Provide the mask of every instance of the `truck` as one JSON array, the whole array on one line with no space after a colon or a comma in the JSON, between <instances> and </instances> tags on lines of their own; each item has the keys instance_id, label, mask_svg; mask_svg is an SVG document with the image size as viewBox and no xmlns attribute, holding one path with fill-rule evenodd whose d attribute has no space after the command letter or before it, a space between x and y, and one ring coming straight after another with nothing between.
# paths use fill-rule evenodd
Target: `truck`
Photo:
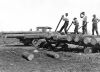
<instances>
[{"instance_id":1,"label":"truck","mask_svg":"<svg viewBox=\"0 0 100 72\"><path fill-rule=\"evenodd\" d=\"M43 27L38 27L37 26L36 31L32 31L20 32L2 32L3 39L4 38L13 38L20 39L18 40L26 46L33 46L37 48L41 48L54 51L66 51L73 50L71 51L77 50L78 52L80 48L84 53L90 53L94 51L99 51L100 49L99 50L100 42L100 36L93 35L83 34L85 35L81 34L83 33L75 34L71 32L68 32L68 34L63 33L65 32L60 33L56 31L51 31L52 28L47 26Z\"/></svg>"}]
</instances>

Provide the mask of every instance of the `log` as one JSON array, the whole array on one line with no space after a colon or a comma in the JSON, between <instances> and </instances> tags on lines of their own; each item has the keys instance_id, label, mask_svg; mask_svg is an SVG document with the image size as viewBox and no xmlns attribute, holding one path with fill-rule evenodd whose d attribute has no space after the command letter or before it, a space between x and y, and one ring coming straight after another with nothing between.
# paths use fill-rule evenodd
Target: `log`
<instances>
[{"instance_id":1,"label":"log","mask_svg":"<svg viewBox=\"0 0 100 72\"><path fill-rule=\"evenodd\" d=\"M47 56L54 58L57 58L55 59L60 58L60 55L57 53L51 51L47 51L45 52Z\"/></svg>"},{"instance_id":2,"label":"log","mask_svg":"<svg viewBox=\"0 0 100 72\"><path fill-rule=\"evenodd\" d=\"M99 36L87 35L89 36L84 36L83 39L83 43L87 45L88 44L94 45L99 44L100 44L100 37Z\"/></svg>"},{"instance_id":3,"label":"log","mask_svg":"<svg viewBox=\"0 0 100 72\"><path fill-rule=\"evenodd\" d=\"M91 39L91 37L83 37L83 43L86 45L90 43Z\"/></svg>"},{"instance_id":4,"label":"log","mask_svg":"<svg viewBox=\"0 0 100 72\"><path fill-rule=\"evenodd\" d=\"M92 37L90 41L91 45L96 45L97 43L97 42L96 38Z\"/></svg>"},{"instance_id":5,"label":"log","mask_svg":"<svg viewBox=\"0 0 100 72\"><path fill-rule=\"evenodd\" d=\"M73 49L77 48L82 49L83 47L83 46L72 44L68 44L68 48L75 48Z\"/></svg>"},{"instance_id":6,"label":"log","mask_svg":"<svg viewBox=\"0 0 100 72\"><path fill-rule=\"evenodd\" d=\"M72 34L68 34L67 37L67 41L70 42L73 40L73 35Z\"/></svg>"},{"instance_id":7,"label":"log","mask_svg":"<svg viewBox=\"0 0 100 72\"><path fill-rule=\"evenodd\" d=\"M44 33L35 33L37 34L33 33L35 34L7 34L6 33L5 38L19 38L23 37L28 38L43 38L48 37L48 34Z\"/></svg>"},{"instance_id":8,"label":"log","mask_svg":"<svg viewBox=\"0 0 100 72\"><path fill-rule=\"evenodd\" d=\"M87 54L88 53L92 53L92 48L90 47L88 47L84 49L84 53Z\"/></svg>"},{"instance_id":9,"label":"log","mask_svg":"<svg viewBox=\"0 0 100 72\"><path fill-rule=\"evenodd\" d=\"M66 40L68 42L79 43L80 41L81 44L84 43L84 45L96 45L96 44L100 45L100 36L89 35L75 34L69 34L65 35L59 35L55 36L55 39L58 40L64 40L65 41Z\"/></svg>"},{"instance_id":10,"label":"log","mask_svg":"<svg viewBox=\"0 0 100 72\"><path fill-rule=\"evenodd\" d=\"M34 54L27 52L23 52L22 55L23 58L29 61L30 61L34 59Z\"/></svg>"},{"instance_id":11,"label":"log","mask_svg":"<svg viewBox=\"0 0 100 72\"><path fill-rule=\"evenodd\" d=\"M80 38L77 34L74 39L74 42L79 42Z\"/></svg>"},{"instance_id":12,"label":"log","mask_svg":"<svg viewBox=\"0 0 100 72\"><path fill-rule=\"evenodd\" d=\"M100 37L95 37L96 40L98 45L100 45Z\"/></svg>"},{"instance_id":13,"label":"log","mask_svg":"<svg viewBox=\"0 0 100 72\"><path fill-rule=\"evenodd\" d=\"M76 34L74 38L74 42L80 42L82 39L82 35L80 34Z\"/></svg>"},{"instance_id":14,"label":"log","mask_svg":"<svg viewBox=\"0 0 100 72\"><path fill-rule=\"evenodd\" d=\"M100 41L98 41L98 45L100 46Z\"/></svg>"},{"instance_id":15,"label":"log","mask_svg":"<svg viewBox=\"0 0 100 72\"><path fill-rule=\"evenodd\" d=\"M40 52L36 49L32 51L35 53L39 53Z\"/></svg>"},{"instance_id":16,"label":"log","mask_svg":"<svg viewBox=\"0 0 100 72\"><path fill-rule=\"evenodd\" d=\"M67 40L67 35L56 35L58 36L54 36L53 39L60 40Z\"/></svg>"}]
</instances>

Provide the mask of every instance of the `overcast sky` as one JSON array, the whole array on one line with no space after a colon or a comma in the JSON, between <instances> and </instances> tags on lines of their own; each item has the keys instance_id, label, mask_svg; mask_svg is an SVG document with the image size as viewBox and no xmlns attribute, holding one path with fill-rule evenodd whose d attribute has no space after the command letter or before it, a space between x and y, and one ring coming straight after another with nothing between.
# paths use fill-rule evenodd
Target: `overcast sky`
<instances>
[{"instance_id":1,"label":"overcast sky","mask_svg":"<svg viewBox=\"0 0 100 72\"><path fill-rule=\"evenodd\" d=\"M93 13L94 14L96 14L99 19L100 17L100 9L99 11L100 4L100 0L0 0L0 31L28 31L31 27L34 31L37 26L49 26L53 28L54 31L60 19L61 15L62 15L67 12L68 14L69 12L69 16L70 24L71 22L73 18L73 17L77 17L80 23L80 27L82 25L81 20L79 17L80 12L84 11L88 17L89 24L88 25L88 30L91 34L92 25L91 21ZM71 31L73 31L74 27L74 25L73 25L70 30ZM62 21L59 28L61 28L61 26L63 23L63 21ZM99 26L100 23L98 23L98 27ZM99 31L100 31L100 27L99 27ZM80 30L81 32L81 29Z\"/></svg>"}]
</instances>

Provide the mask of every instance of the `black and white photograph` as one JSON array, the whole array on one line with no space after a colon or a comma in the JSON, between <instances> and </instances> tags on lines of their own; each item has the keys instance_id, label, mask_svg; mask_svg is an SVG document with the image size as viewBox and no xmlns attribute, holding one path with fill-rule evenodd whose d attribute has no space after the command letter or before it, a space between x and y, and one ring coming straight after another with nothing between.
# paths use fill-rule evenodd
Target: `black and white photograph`
<instances>
[{"instance_id":1,"label":"black and white photograph","mask_svg":"<svg viewBox=\"0 0 100 72\"><path fill-rule=\"evenodd\" d=\"M100 0L0 0L0 72L100 72L100 9Z\"/></svg>"}]
</instances>

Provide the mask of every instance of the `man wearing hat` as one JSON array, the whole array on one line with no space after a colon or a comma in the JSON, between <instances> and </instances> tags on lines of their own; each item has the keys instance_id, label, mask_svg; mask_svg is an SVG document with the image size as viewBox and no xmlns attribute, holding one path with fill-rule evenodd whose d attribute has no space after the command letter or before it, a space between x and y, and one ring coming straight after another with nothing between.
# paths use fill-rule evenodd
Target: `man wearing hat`
<instances>
[{"instance_id":1,"label":"man wearing hat","mask_svg":"<svg viewBox=\"0 0 100 72\"><path fill-rule=\"evenodd\" d=\"M87 16L85 16L85 12L83 12L79 15L81 16L79 17L83 19L82 24L82 30L83 32L81 33L86 34L87 34Z\"/></svg>"},{"instance_id":2,"label":"man wearing hat","mask_svg":"<svg viewBox=\"0 0 100 72\"><path fill-rule=\"evenodd\" d=\"M78 34L78 31L79 23L76 17L75 17L72 22L75 26L74 33L74 34Z\"/></svg>"},{"instance_id":3,"label":"man wearing hat","mask_svg":"<svg viewBox=\"0 0 100 72\"><path fill-rule=\"evenodd\" d=\"M69 22L68 17L67 19L68 13L65 13L65 16L63 18L64 24L61 28L59 32L62 32L63 28L65 32L67 35L67 30L66 30L68 26Z\"/></svg>"},{"instance_id":4,"label":"man wearing hat","mask_svg":"<svg viewBox=\"0 0 100 72\"><path fill-rule=\"evenodd\" d=\"M98 34L98 29L97 24L100 20L97 18L96 17L95 13L93 16L92 23L92 35L94 35L94 31L96 31L97 36Z\"/></svg>"}]
</instances>

